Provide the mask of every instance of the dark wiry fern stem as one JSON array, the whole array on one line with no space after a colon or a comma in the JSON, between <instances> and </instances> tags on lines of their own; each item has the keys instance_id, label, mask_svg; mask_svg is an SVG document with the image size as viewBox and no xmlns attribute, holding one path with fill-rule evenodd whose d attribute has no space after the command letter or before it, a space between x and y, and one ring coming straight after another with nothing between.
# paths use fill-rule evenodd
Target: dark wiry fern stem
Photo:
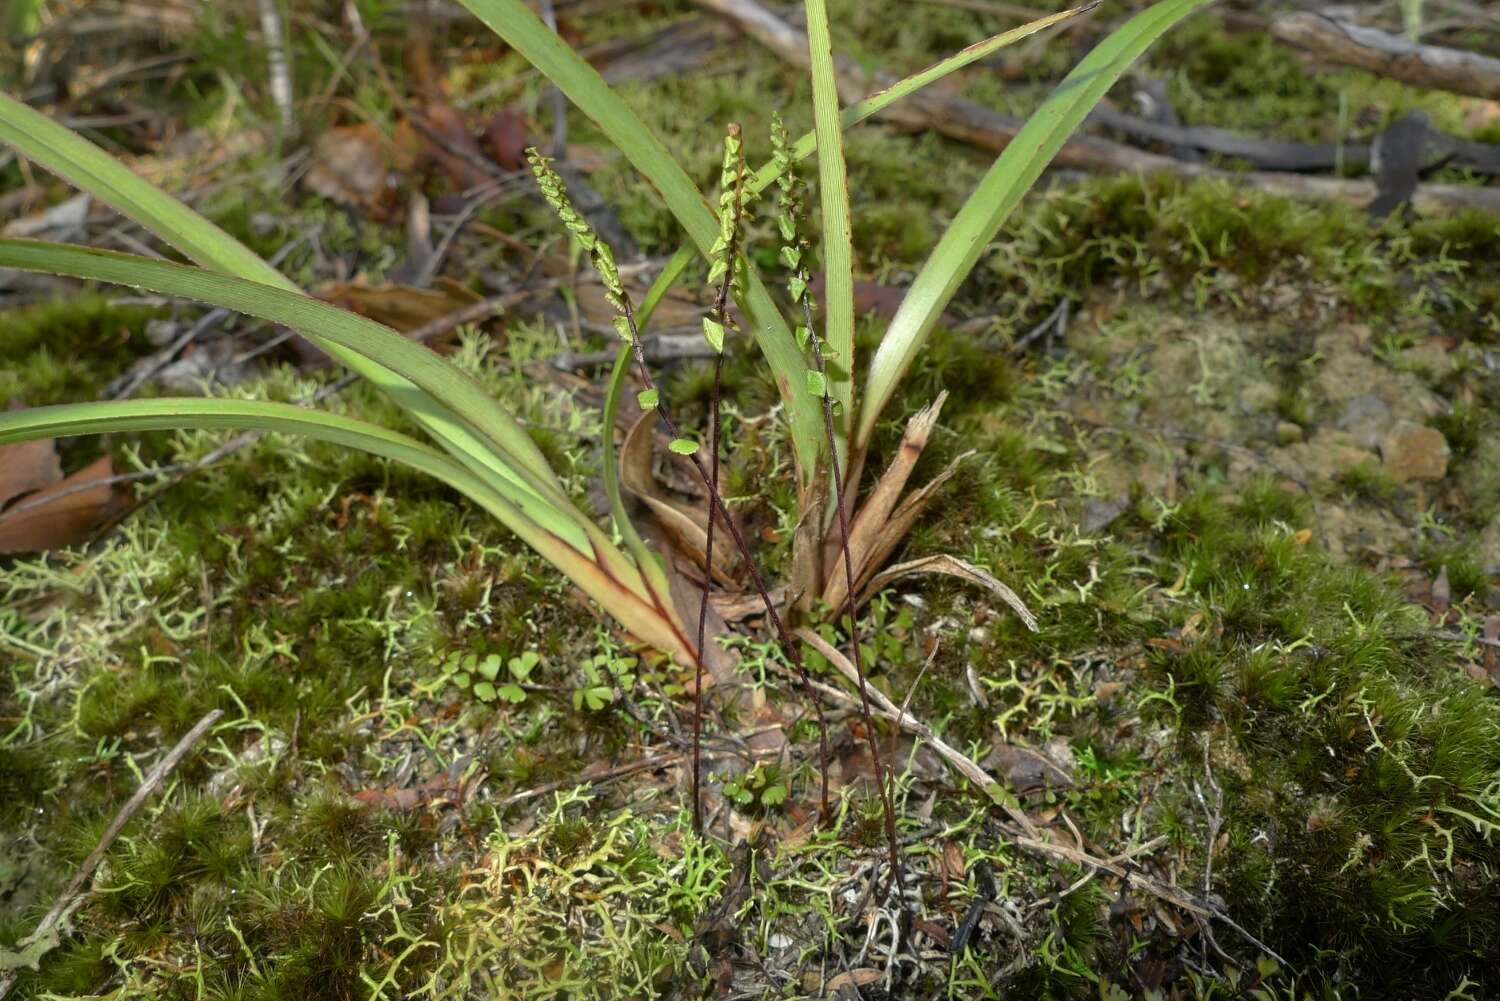
<instances>
[{"instance_id":1,"label":"dark wiry fern stem","mask_svg":"<svg viewBox=\"0 0 1500 1001\"><path fill-rule=\"evenodd\" d=\"M795 170L788 137L779 115L772 115L772 141L780 172L777 179L780 208L779 226L784 240L782 258L791 271L790 293L803 309L805 338L815 365L809 373L809 389L821 398L833 486L833 499L840 528L840 546L847 584L845 606L862 714L882 801L892 883L899 887L901 882L900 861L893 794L894 772L884 766L869 701L856 609L856 589L842 471L839 464L833 402L829 393L827 365L815 328L805 258L805 245L797 241L796 224L799 211Z\"/></svg>"},{"instance_id":2,"label":"dark wiry fern stem","mask_svg":"<svg viewBox=\"0 0 1500 1001\"><path fill-rule=\"evenodd\" d=\"M720 455L719 444L724 331L732 323L727 315L727 302L733 286L735 269L734 265L744 206L744 163L738 125L730 124L725 140L721 179L719 251L714 262L715 274L722 265L723 273L710 315L711 323L704 323L705 335L715 349L714 372L711 392L709 441L710 465L709 492L716 496L719 492ZM695 834L702 834L701 767L701 738L703 703L703 659L712 575L716 520L711 510L706 530L705 573L700 599L697 634L697 648L700 654L696 661L693 748L693 772L692 791Z\"/></svg>"},{"instance_id":3,"label":"dark wiry fern stem","mask_svg":"<svg viewBox=\"0 0 1500 1001\"><path fill-rule=\"evenodd\" d=\"M618 312L614 325L619 335L630 343L643 388L637 398L643 410L655 409L674 444L685 441L691 450L684 451L705 487L709 488L710 520L716 514L722 521L748 571L777 637L819 719L821 761L821 803L823 816L830 816L827 782L828 758L826 717L812 687L799 644L795 641L771 598L765 579L743 534L732 518L718 490L712 489L713 480L690 440L682 438L656 383L652 379L632 307L608 247L572 206L560 177L545 158L533 148L526 151L542 193L571 232L589 252L607 292L607 299ZM703 652L701 645L694 658L698 669L703 669ZM709 280L719 279L717 262ZM732 262L724 262L728 271Z\"/></svg>"}]
</instances>

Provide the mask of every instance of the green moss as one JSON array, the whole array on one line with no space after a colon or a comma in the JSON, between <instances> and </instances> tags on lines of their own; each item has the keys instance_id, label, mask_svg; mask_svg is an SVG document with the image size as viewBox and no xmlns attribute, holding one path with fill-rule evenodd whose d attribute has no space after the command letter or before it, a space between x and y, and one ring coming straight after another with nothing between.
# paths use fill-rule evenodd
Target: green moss
<instances>
[{"instance_id":1,"label":"green moss","mask_svg":"<svg viewBox=\"0 0 1500 1001\"><path fill-rule=\"evenodd\" d=\"M1342 487L1355 497L1366 501L1385 502L1392 500L1399 492L1399 485L1379 463L1372 461L1365 461L1348 470L1338 478Z\"/></svg>"},{"instance_id":2,"label":"green moss","mask_svg":"<svg viewBox=\"0 0 1500 1001\"><path fill-rule=\"evenodd\" d=\"M134 358L152 349L144 335L145 322L160 311L140 306L122 306L95 294L10 310L0 316L0 355L7 363L0 371L0 400L19 399L32 406L95 398L110 379L124 370Z\"/></svg>"},{"instance_id":3,"label":"green moss","mask_svg":"<svg viewBox=\"0 0 1500 1001\"><path fill-rule=\"evenodd\" d=\"M1332 568L1251 503L1232 507L1201 496L1169 523L1162 540L1190 570L1186 578L1197 616L1206 618L1188 647L1152 657L1152 671L1172 682L1187 712L1177 718L1182 738L1222 720L1218 735L1250 767L1219 771L1236 828L1264 832L1268 840L1228 860L1224 876L1263 930L1297 941L1339 945L1346 970L1394 950L1408 958L1398 980L1414 986L1481 960L1482 946L1445 934L1440 945L1429 932L1442 922L1480 928L1496 920L1487 902L1458 896L1467 876L1458 856L1482 867L1496 862L1485 824L1497 814L1490 781L1500 761L1500 720L1483 692L1448 667L1440 652L1409 640L1421 619L1380 582L1360 572ZM1308 896L1298 886L1330 886L1330 892Z\"/></svg>"}]
</instances>

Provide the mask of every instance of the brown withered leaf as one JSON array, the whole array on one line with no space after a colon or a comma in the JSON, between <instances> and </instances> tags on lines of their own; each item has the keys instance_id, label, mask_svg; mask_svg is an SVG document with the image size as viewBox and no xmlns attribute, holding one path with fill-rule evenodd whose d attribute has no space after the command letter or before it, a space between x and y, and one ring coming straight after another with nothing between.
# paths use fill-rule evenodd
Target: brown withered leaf
<instances>
[{"instance_id":1,"label":"brown withered leaf","mask_svg":"<svg viewBox=\"0 0 1500 1001\"><path fill-rule=\"evenodd\" d=\"M370 285L360 281L330 284L317 291L320 298L404 333L448 316L484 297L454 279L440 277L427 289L392 284Z\"/></svg>"},{"instance_id":2,"label":"brown withered leaf","mask_svg":"<svg viewBox=\"0 0 1500 1001\"><path fill-rule=\"evenodd\" d=\"M649 507L671 542L698 567L704 566L707 547L708 506L685 503L669 496L657 481L653 471L654 435L657 414L654 410L644 414L626 436L620 455L620 480L626 490ZM714 578L729 587L736 583L726 570L735 561L735 552L727 531L715 531Z\"/></svg>"},{"instance_id":3,"label":"brown withered leaf","mask_svg":"<svg viewBox=\"0 0 1500 1001\"><path fill-rule=\"evenodd\" d=\"M440 167L454 191L465 191L482 186L494 178L484 165L490 161L475 139L461 113L445 100L437 99L429 102L413 123L424 144L420 162Z\"/></svg>"},{"instance_id":4,"label":"brown withered leaf","mask_svg":"<svg viewBox=\"0 0 1500 1001\"><path fill-rule=\"evenodd\" d=\"M483 131L484 143L490 158L503 169L514 171L526 166L525 149L529 145L524 116L516 108L506 107L490 118Z\"/></svg>"},{"instance_id":5,"label":"brown withered leaf","mask_svg":"<svg viewBox=\"0 0 1500 1001\"><path fill-rule=\"evenodd\" d=\"M43 439L0 446L0 507L19 495L44 488L62 479L62 471L57 457L54 439Z\"/></svg>"},{"instance_id":6,"label":"brown withered leaf","mask_svg":"<svg viewBox=\"0 0 1500 1001\"><path fill-rule=\"evenodd\" d=\"M941 870L945 880L960 881L965 879L967 870L962 846L956 841L949 840L944 842L941 858Z\"/></svg>"},{"instance_id":7,"label":"brown withered leaf","mask_svg":"<svg viewBox=\"0 0 1500 1001\"><path fill-rule=\"evenodd\" d=\"M870 566L872 553L882 536L887 534L892 515L910 476L925 447L948 394L940 393L936 400L910 419L896 454L853 518L850 528L849 548L857 582L865 576ZM838 553L839 535L833 531L826 540L822 561L830 570L823 594L824 600L836 608L844 602L848 589L843 563ZM858 478L851 474L851 481Z\"/></svg>"},{"instance_id":8,"label":"brown withered leaf","mask_svg":"<svg viewBox=\"0 0 1500 1001\"><path fill-rule=\"evenodd\" d=\"M392 151L389 142L372 123L333 127L319 135L313 145L311 161L302 182L307 189L331 200L368 210L376 209L384 204L389 187Z\"/></svg>"},{"instance_id":9,"label":"brown withered leaf","mask_svg":"<svg viewBox=\"0 0 1500 1001\"><path fill-rule=\"evenodd\" d=\"M354 799L370 809L413 810L426 807L431 804L447 800L459 790L449 782L446 774L441 773L416 787L393 787L359 790L352 795Z\"/></svg>"},{"instance_id":10,"label":"brown withered leaf","mask_svg":"<svg viewBox=\"0 0 1500 1001\"><path fill-rule=\"evenodd\" d=\"M39 552L82 543L112 510L118 496L116 485L105 482L114 476L112 459L107 456L46 487L20 497L4 512L0 512L0 553Z\"/></svg>"}]
</instances>

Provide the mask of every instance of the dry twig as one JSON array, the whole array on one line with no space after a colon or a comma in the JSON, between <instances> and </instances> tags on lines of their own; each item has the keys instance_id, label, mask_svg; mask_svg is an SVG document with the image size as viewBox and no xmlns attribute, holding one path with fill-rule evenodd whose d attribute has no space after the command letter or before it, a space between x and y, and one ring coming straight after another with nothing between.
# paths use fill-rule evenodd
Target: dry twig
<instances>
[{"instance_id":1,"label":"dry twig","mask_svg":"<svg viewBox=\"0 0 1500 1001\"><path fill-rule=\"evenodd\" d=\"M1432 88L1489 99L1500 99L1500 60L1461 50L1412 42L1405 38L1312 12L1298 12L1275 18L1271 25L1271 34L1281 41L1338 64L1354 67L1419 87Z\"/></svg>"},{"instance_id":2,"label":"dry twig","mask_svg":"<svg viewBox=\"0 0 1500 1001\"><path fill-rule=\"evenodd\" d=\"M1238 188L1251 187L1299 200L1334 201L1367 205L1380 193L1373 181L1259 171L1235 172L1141 150L1095 136L1074 135L1062 146L1053 162L1058 167L1105 173L1170 174L1188 178L1204 177L1225 180ZM1002 151L1021 130L1022 121L959 98L924 90L883 111L878 117L899 126L917 130L931 130L994 152ZM755 0L694 0L699 6L723 14L779 57L802 68L806 66L808 48L805 33L776 16ZM1500 213L1500 189L1466 185L1422 184L1411 201L1418 212L1433 213L1468 208ZM882 77L871 80L848 60L837 64L839 89L846 101L855 101L895 80Z\"/></svg>"},{"instance_id":3,"label":"dry twig","mask_svg":"<svg viewBox=\"0 0 1500 1001\"><path fill-rule=\"evenodd\" d=\"M136 791L115 816L98 843L31 935L21 940L18 945L24 954L31 947L31 957L37 959L58 944L57 928L66 925L73 912L82 901L84 887L117 837L193 747L223 715L223 711L216 709L204 715L151 770ZM0 1000L7 995L17 976L12 969L0 974Z\"/></svg>"}]
</instances>

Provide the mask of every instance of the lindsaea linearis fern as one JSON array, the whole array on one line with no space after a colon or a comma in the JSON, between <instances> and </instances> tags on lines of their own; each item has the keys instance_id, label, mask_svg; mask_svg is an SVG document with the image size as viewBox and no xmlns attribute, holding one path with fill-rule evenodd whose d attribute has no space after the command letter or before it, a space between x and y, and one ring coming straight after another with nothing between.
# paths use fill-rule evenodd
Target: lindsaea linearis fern
<instances>
[{"instance_id":1,"label":"lindsaea linearis fern","mask_svg":"<svg viewBox=\"0 0 1500 1001\"><path fill-rule=\"evenodd\" d=\"M637 402L671 431L673 451L687 455L707 487L710 541L717 527L730 533L788 658L800 671L800 651L761 571L718 492L718 420L711 421L707 448L675 424L639 348L655 306L698 257L709 261L709 283L718 287L703 329L721 363L726 338L735 337L728 304L734 300L778 387L790 433L804 534L797 584L808 595L822 595L853 624L860 588L890 551L870 539L903 531L896 500L908 474L878 483L863 506L854 501L873 430L945 307L1015 206L1104 93L1153 41L1209 0L1162 0L1125 21L1077 65L1001 153L935 246L868 361L854 357L852 241L841 133L891 104L1004 46L1096 6L1076 7L987 39L854 104L840 107L825 3L806 0L816 128L795 141L778 134L774 160L752 172L744 166L737 135L728 138L716 211L652 132L589 65L519 0L460 0L592 119L659 194L688 237L638 305L630 302L610 250L570 205L560 179L540 157L532 161L542 190L604 281L626 341L610 379L605 426L611 429L631 366L642 386ZM706 590L685 600L624 506L618 462L607 434L604 484L622 546L567 491L523 428L469 376L431 351L368 319L306 296L270 265L197 213L145 181L87 140L9 97L0 95L0 141L136 221L192 262L177 264L125 254L17 239L0 239L0 266L131 286L222 307L287 326L369 381L413 418L426 440L313 408L245 400L161 399L78 403L0 413L0 443L82 434L172 428L235 428L300 434L366 451L426 472L485 509L574 582L627 632L701 675L722 654L706 629ZM748 200L777 185L785 267L796 315L789 322L742 246L741 214ZM793 166L817 151L826 292L820 325L807 289L809 248L797 238ZM895 831L889 791L882 783L895 874Z\"/></svg>"}]
</instances>

